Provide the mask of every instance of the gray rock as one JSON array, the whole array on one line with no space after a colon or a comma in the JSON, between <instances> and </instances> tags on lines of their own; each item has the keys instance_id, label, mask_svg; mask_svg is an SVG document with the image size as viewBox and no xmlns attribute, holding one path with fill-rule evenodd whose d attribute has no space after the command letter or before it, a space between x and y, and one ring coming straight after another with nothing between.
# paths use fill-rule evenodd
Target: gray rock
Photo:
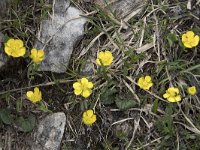
<instances>
[{"instance_id":1,"label":"gray rock","mask_svg":"<svg viewBox=\"0 0 200 150\"><path fill-rule=\"evenodd\" d=\"M129 136L132 134L133 128L131 124L127 122L122 122L124 123L118 124L116 125L115 130L114 130L116 135L119 136L120 134L128 137Z\"/></svg>"},{"instance_id":2,"label":"gray rock","mask_svg":"<svg viewBox=\"0 0 200 150\"><path fill-rule=\"evenodd\" d=\"M87 60L87 61L82 70L81 69L81 74L84 76L90 76L94 75L94 64L89 60Z\"/></svg>"},{"instance_id":3,"label":"gray rock","mask_svg":"<svg viewBox=\"0 0 200 150\"><path fill-rule=\"evenodd\" d=\"M111 9L113 13L114 11L119 18L124 18L129 15L133 12L135 11L135 12L143 6L146 2L146 0L116 0L112 3L108 3L111 1L107 0L106 1L104 0L95 0L97 4L102 5L100 6L104 6L107 5L105 4L110 4L106 7L107 9L105 10L110 11Z\"/></svg>"},{"instance_id":4,"label":"gray rock","mask_svg":"<svg viewBox=\"0 0 200 150\"><path fill-rule=\"evenodd\" d=\"M0 0L0 20L5 16L8 9L8 5L10 4L10 0Z\"/></svg>"},{"instance_id":5,"label":"gray rock","mask_svg":"<svg viewBox=\"0 0 200 150\"><path fill-rule=\"evenodd\" d=\"M65 72L67 68L73 49L74 48L76 43L80 40L84 33L84 24L85 24L87 20L79 15L82 13L82 12L76 8L71 6L70 5L70 1L68 0L54 0L54 4L52 16L47 19L42 21L40 29L40 31L38 34L38 40L34 46L38 49L44 49L46 58L45 59L41 64L40 70L43 71L50 71L60 73Z\"/></svg>"},{"instance_id":6,"label":"gray rock","mask_svg":"<svg viewBox=\"0 0 200 150\"><path fill-rule=\"evenodd\" d=\"M0 31L0 68L4 65L5 65L8 60L7 56L5 55L3 51L4 51L3 48L2 44L4 37L4 36Z\"/></svg>"},{"instance_id":7,"label":"gray rock","mask_svg":"<svg viewBox=\"0 0 200 150\"><path fill-rule=\"evenodd\" d=\"M60 149L60 145L63 135L65 127L66 121L66 117L64 113L60 112L61 113L55 113L48 116L41 121L38 127L38 129L36 133L36 139L33 144L32 149L33 150L58 150Z\"/></svg>"}]
</instances>

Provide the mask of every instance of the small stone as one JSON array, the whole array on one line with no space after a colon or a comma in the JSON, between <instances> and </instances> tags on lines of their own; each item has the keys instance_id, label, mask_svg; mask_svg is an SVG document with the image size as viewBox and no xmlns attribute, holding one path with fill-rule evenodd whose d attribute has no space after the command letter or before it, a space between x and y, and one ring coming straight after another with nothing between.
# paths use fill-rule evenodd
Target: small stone
<instances>
[{"instance_id":1,"label":"small stone","mask_svg":"<svg viewBox=\"0 0 200 150\"><path fill-rule=\"evenodd\" d=\"M131 135L133 128L131 124L127 122L124 122L120 124L117 124L115 128L115 132L117 136L126 136L127 137Z\"/></svg>"},{"instance_id":2,"label":"small stone","mask_svg":"<svg viewBox=\"0 0 200 150\"><path fill-rule=\"evenodd\" d=\"M94 64L89 60L88 59L81 72L81 74L84 76L90 76L94 75Z\"/></svg>"},{"instance_id":3,"label":"small stone","mask_svg":"<svg viewBox=\"0 0 200 150\"><path fill-rule=\"evenodd\" d=\"M38 34L38 40L34 46L38 49L44 49L45 53L45 59L41 64L40 70L43 71L50 71L54 72L61 73L65 72L68 66L69 61L74 48L77 42L79 42L82 37L84 34L84 24L85 24L87 20L83 17L79 16L83 13L80 10L72 6L70 6L70 1L68 0L54 0L53 11L52 16L47 19L42 21L40 29L40 31Z\"/></svg>"},{"instance_id":4,"label":"small stone","mask_svg":"<svg viewBox=\"0 0 200 150\"><path fill-rule=\"evenodd\" d=\"M2 43L3 43L4 36L0 31L0 68L4 65L5 65L8 60L7 56L4 54L3 49Z\"/></svg>"},{"instance_id":5,"label":"small stone","mask_svg":"<svg viewBox=\"0 0 200 150\"><path fill-rule=\"evenodd\" d=\"M65 127L66 121L66 117L64 113L62 112L58 112L60 113L56 113L49 115L43 119L40 123L38 127L38 129L36 133L36 139L33 144L32 149L33 150L58 150L60 149L60 145L63 135Z\"/></svg>"}]
</instances>

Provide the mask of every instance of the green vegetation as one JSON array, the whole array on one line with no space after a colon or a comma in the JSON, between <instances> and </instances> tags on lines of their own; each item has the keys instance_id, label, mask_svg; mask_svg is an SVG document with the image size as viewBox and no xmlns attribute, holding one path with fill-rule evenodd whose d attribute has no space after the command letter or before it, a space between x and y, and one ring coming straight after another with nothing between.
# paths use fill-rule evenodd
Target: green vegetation
<instances>
[{"instance_id":1,"label":"green vegetation","mask_svg":"<svg viewBox=\"0 0 200 150\"><path fill-rule=\"evenodd\" d=\"M17 129L13 134L13 141L22 139L25 131L27 136L31 136L31 132L36 125L37 119L44 114L60 111L64 111L67 115L66 135L63 139L62 144L62 149L67 150L79 143L85 146L90 145L89 149L117 150L124 149L128 150L151 149L165 149L198 150L200 146L200 118L199 114L200 108L200 50L200 44L194 46L197 39L193 36L188 35L190 45L183 37L189 31L193 31L195 35L200 36L200 32L199 11L200 3L194 2L191 10L187 9L187 5L188 1L164 1L156 0L147 2L142 12L130 18L120 19L116 12L109 13L101 6L90 3L90 7L85 7L85 3L78 0L73 0L72 4L87 12L93 12L82 15L88 19L88 21L86 33L82 41L75 49L68 70L63 74L58 74L47 72L37 72L38 68L33 66L27 67L30 61L27 57L14 59L10 58L9 63L0 70L0 131L1 135L5 135L10 128ZM17 38L23 40L28 50L33 48L37 30L40 22L51 10L51 5L44 1L40 0L33 0L33 2L18 0L15 4L11 5L9 10L8 19L0 20L0 31L6 35L5 42L10 38ZM73 84L84 77L93 83L93 88L89 88L89 95L82 97L81 94L74 93L74 89L79 90L79 87L73 89ZM113 58L112 63L106 66L100 65L96 62L99 52L104 50L111 51ZM34 87L39 87L42 93L42 102L34 104L27 100L26 92L33 90ZM96 115L96 122L89 126L84 125L82 121L82 113L91 108ZM92 75L83 75L83 71L87 63L88 59L93 66ZM144 80L139 85L139 78L149 76L153 84L150 87L150 83ZM196 89L189 92L188 88L194 86ZM169 87L175 87L175 89L169 90ZM6 139L0 139L6 143ZM101 65L105 62L100 61ZM0 48L4 53L3 48Z\"/></svg>"}]
</instances>

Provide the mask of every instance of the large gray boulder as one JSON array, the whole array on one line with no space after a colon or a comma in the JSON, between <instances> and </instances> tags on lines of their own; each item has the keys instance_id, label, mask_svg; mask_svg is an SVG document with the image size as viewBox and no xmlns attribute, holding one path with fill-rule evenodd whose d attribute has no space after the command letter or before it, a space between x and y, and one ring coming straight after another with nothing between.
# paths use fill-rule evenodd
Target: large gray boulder
<instances>
[{"instance_id":1,"label":"large gray boulder","mask_svg":"<svg viewBox=\"0 0 200 150\"><path fill-rule=\"evenodd\" d=\"M36 135L36 138L34 142L33 143L32 150L58 150L60 149L60 145L63 135L65 127L66 121L66 117L64 113L60 112L61 113L56 113L49 115L45 118L39 123L38 129L35 135Z\"/></svg>"},{"instance_id":2,"label":"large gray boulder","mask_svg":"<svg viewBox=\"0 0 200 150\"><path fill-rule=\"evenodd\" d=\"M39 33L38 34L38 39L35 45L36 49L44 49L46 58L41 64L40 69L42 71L50 71L60 73L62 73L66 71L71 55L75 45L82 37L84 33L84 24L85 24L87 20L79 15L83 14L80 10L72 6L70 6L70 1L68 0L54 0L53 9L51 16L45 20L42 21Z\"/></svg>"}]
</instances>

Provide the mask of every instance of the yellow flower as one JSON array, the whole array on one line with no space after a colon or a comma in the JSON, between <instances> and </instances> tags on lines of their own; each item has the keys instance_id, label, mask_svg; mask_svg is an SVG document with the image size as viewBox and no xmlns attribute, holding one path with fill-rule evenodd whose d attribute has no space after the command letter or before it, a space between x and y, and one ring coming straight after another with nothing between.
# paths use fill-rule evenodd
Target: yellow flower
<instances>
[{"instance_id":1,"label":"yellow flower","mask_svg":"<svg viewBox=\"0 0 200 150\"><path fill-rule=\"evenodd\" d=\"M105 66L109 66L112 62L113 60L113 56L111 52L109 51L104 51L106 52L101 52L98 54L98 58L96 60L97 64L101 66L101 65Z\"/></svg>"},{"instance_id":2,"label":"yellow flower","mask_svg":"<svg viewBox=\"0 0 200 150\"><path fill-rule=\"evenodd\" d=\"M17 57L24 56L26 51L26 48L25 48L22 40L16 39L10 39L5 43L5 47L4 49L6 54L13 57Z\"/></svg>"},{"instance_id":3,"label":"yellow flower","mask_svg":"<svg viewBox=\"0 0 200 150\"><path fill-rule=\"evenodd\" d=\"M191 95L195 95L197 92L196 87L194 86L190 87L188 87L187 92Z\"/></svg>"},{"instance_id":4,"label":"yellow flower","mask_svg":"<svg viewBox=\"0 0 200 150\"><path fill-rule=\"evenodd\" d=\"M41 100L42 99L42 95L41 90L40 92L38 87L35 87L34 89L34 93L33 91L28 91L26 94L27 98L33 103L35 103Z\"/></svg>"},{"instance_id":5,"label":"yellow flower","mask_svg":"<svg viewBox=\"0 0 200 150\"><path fill-rule=\"evenodd\" d=\"M152 80L150 76L146 76L144 77L140 77L137 83L140 88L145 90L149 90L151 86L152 88L153 85Z\"/></svg>"},{"instance_id":6,"label":"yellow flower","mask_svg":"<svg viewBox=\"0 0 200 150\"><path fill-rule=\"evenodd\" d=\"M187 48L192 48L197 46L199 42L199 36L194 34L194 32L192 31L187 31L186 33L182 35L182 41L183 45Z\"/></svg>"},{"instance_id":7,"label":"yellow flower","mask_svg":"<svg viewBox=\"0 0 200 150\"><path fill-rule=\"evenodd\" d=\"M179 93L179 89L174 87L169 87L168 90L167 89L165 94L163 94L164 99L165 98L170 102L177 102L181 101L181 97Z\"/></svg>"},{"instance_id":8,"label":"yellow flower","mask_svg":"<svg viewBox=\"0 0 200 150\"><path fill-rule=\"evenodd\" d=\"M93 83L88 81L88 79L84 78L81 79L77 81L79 82L75 82L73 85L75 95L81 95L85 98L89 97L91 95L92 91L91 89L93 88Z\"/></svg>"},{"instance_id":9,"label":"yellow flower","mask_svg":"<svg viewBox=\"0 0 200 150\"><path fill-rule=\"evenodd\" d=\"M88 110L84 112L82 118L84 124L88 125L92 125L96 120L96 116L93 111L94 110Z\"/></svg>"},{"instance_id":10,"label":"yellow flower","mask_svg":"<svg viewBox=\"0 0 200 150\"><path fill-rule=\"evenodd\" d=\"M31 52L30 58L31 58L34 63L38 63L44 60L45 59L44 52L43 50L32 49Z\"/></svg>"}]
</instances>

